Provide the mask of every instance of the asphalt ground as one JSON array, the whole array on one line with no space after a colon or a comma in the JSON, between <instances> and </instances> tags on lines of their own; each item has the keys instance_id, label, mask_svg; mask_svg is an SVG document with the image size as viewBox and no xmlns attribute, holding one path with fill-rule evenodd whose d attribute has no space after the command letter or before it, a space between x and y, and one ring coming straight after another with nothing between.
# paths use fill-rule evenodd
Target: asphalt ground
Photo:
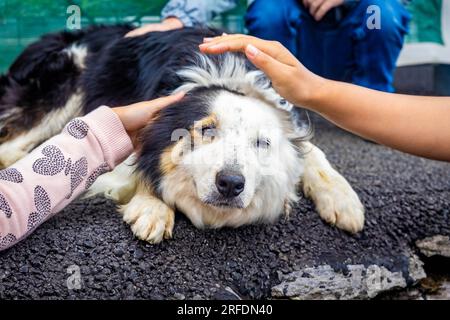
<instances>
[{"instance_id":1,"label":"asphalt ground","mask_svg":"<svg viewBox=\"0 0 450 320\"><path fill-rule=\"evenodd\" d=\"M316 124L314 142L325 151L330 161L349 181L360 196L366 208L366 224L363 233L353 236L325 224L319 217L310 200L301 198L289 220L283 219L273 225L260 225L244 227L238 229L198 230L181 214L177 215L173 239L158 245L151 245L134 238L129 228L117 213L113 203L101 198L77 201L36 230L32 235L14 247L0 254L0 299L182 299L235 298L227 287L243 298L269 298L273 286L279 284L279 274L291 272L309 266L329 264L336 268L349 264L382 265L392 271L407 272L408 252L415 251L414 240L438 234L450 235L450 165L403 154L363 140L315 118ZM70 281L79 274L80 283Z\"/></svg>"}]
</instances>

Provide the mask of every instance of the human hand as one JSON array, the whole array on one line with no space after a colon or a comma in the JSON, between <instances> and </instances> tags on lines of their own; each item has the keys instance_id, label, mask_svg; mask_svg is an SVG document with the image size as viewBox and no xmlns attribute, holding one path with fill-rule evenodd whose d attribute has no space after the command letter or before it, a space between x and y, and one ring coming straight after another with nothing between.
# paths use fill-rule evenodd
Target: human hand
<instances>
[{"instance_id":1,"label":"human hand","mask_svg":"<svg viewBox=\"0 0 450 320\"><path fill-rule=\"evenodd\" d=\"M182 99L185 93L181 92L176 94L148 101L141 102L121 107L112 108L112 109L120 119L124 127L131 139L135 147L136 145L138 132L143 128L152 122L154 116L158 111Z\"/></svg>"},{"instance_id":2,"label":"human hand","mask_svg":"<svg viewBox=\"0 0 450 320\"><path fill-rule=\"evenodd\" d=\"M346 1L344 0L302 0L304 5L306 9L308 9L310 13L314 18L316 21L320 21L326 14L329 11L333 8L337 7L341 5Z\"/></svg>"},{"instance_id":3,"label":"human hand","mask_svg":"<svg viewBox=\"0 0 450 320\"><path fill-rule=\"evenodd\" d=\"M183 28L183 24L178 18L174 17L171 17L164 20L160 23L148 24L135 29L129 32L124 36L127 37L134 37L143 35L150 32L159 31L166 31Z\"/></svg>"},{"instance_id":4,"label":"human hand","mask_svg":"<svg viewBox=\"0 0 450 320\"><path fill-rule=\"evenodd\" d=\"M238 35L226 35L218 37L204 39L204 43L199 46L200 50L204 53L213 54L220 54L228 51L235 52L237 51L244 52L249 60L258 68L262 70L271 80L273 86L278 93L293 104L306 107L312 99L317 88L322 85L325 80L306 69L280 42L268 41L249 36L236 34Z\"/></svg>"}]
</instances>

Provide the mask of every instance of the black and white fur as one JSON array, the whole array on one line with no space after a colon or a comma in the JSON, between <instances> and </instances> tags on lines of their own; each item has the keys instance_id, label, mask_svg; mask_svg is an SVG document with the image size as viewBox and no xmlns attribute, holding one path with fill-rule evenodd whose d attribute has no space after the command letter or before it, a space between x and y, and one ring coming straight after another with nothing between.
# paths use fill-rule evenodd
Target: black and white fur
<instances>
[{"instance_id":1,"label":"black and white fur","mask_svg":"<svg viewBox=\"0 0 450 320\"><path fill-rule=\"evenodd\" d=\"M103 194L121 204L120 210L138 238L155 243L171 237L174 221L174 210L179 209L199 228L206 227L239 226L250 223L275 221L282 212L288 212L291 203L297 200L297 185L301 182L305 194L313 199L322 218L343 229L354 232L361 230L364 223L364 209L358 197L346 180L332 168L321 151L309 142L305 133L293 120L289 105L278 96L262 73L249 66L244 57L238 54L227 54L208 57L199 54L197 48L202 39L220 34L218 30L189 28L166 32L156 32L136 38L122 38L131 28L127 26L108 27L95 27L73 33L63 32L46 36L26 49L0 81L0 165L8 166L25 155L41 142L58 133L69 120L89 112L101 105L118 106L150 99L176 91L184 90L188 94L179 102L161 111L152 125L141 131L139 151L113 171L100 177L90 189L89 195Z\"/></svg>"}]
</instances>

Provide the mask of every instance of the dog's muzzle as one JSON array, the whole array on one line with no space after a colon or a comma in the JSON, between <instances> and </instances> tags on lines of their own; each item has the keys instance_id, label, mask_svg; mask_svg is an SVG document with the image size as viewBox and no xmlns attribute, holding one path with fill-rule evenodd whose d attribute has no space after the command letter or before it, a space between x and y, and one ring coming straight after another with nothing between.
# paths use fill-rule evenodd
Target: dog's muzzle
<instances>
[{"instance_id":1,"label":"dog's muzzle","mask_svg":"<svg viewBox=\"0 0 450 320\"><path fill-rule=\"evenodd\" d=\"M243 175L237 172L233 171L228 171L222 170L216 174L215 182L217 189L222 196L227 199L231 199L236 197L242 193L245 187L245 179Z\"/></svg>"}]
</instances>

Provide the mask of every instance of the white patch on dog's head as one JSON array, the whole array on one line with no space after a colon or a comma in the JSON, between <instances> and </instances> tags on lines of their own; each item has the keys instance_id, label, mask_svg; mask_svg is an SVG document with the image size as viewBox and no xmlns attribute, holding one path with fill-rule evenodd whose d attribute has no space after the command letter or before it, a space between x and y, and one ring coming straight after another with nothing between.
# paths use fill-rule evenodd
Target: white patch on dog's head
<instances>
[{"instance_id":1,"label":"white patch on dog's head","mask_svg":"<svg viewBox=\"0 0 450 320\"><path fill-rule=\"evenodd\" d=\"M202 57L200 66L181 71L179 74L189 81L177 90L189 91L202 87L211 87L219 93L211 98L207 117L194 126L189 137L179 141L172 149L173 161L177 164L163 176L159 188L164 202L183 211L197 227L207 227L238 226L260 221L270 222L276 219L282 213L286 202L297 200L296 187L303 171L303 163L300 152L294 142L305 137L300 135L281 99L270 86L268 82L260 71L247 71L243 59L229 54L221 67L217 67L207 58ZM200 141L196 141L197 134L201 137Z\"/></svg>"},{"instance_id":2,"label":"white patch on dog's head","mask_svg":"<svg viewBox=\"0 0 450 320\"><path fill-rule=\"evenodd\" d=\"M185 84L179 87L175 92L183 91L188 92L196 88L216 86L241 93L246 96L255 98L266 101L270 104L287 111L292 110L293 106L287 101L279 96L271 86L269 81L262 71L258 70L248 70L244 56L226 53L224 54L220 64L216 64L212 59L207 56L199 54L196 66L186 68L177 73L185 80Z\"/></svg>"},{"instance_id":3,"label":"white patch on dog's head","mask_svg":"<svg viewBox=\"0 0 450 320\"><path fill-rule=\"evenodd\" d=\"M213 130L215 134L207 133L202 142L194 142L195 147L181 158L175 169L163 178L160 188L165 202L178 208L186 214L197 227L220 227L226 225L235 227L258 221L274 221L282 212L286 201L296 200L296 185L300 178L303 168L299 150L291 143L292 123L286 119L286 114L263 101L229 92L223 90L212 103L210 112L214 122L213 126L208 124L208 130ZM221 177L231 180L231 187L225 183L224 191L220 186ZM184 144L183 149L187 150L193 141L179 141L179 144ZM193 130L205 130L200 127Z\"/></svg>"}]
</instances>

